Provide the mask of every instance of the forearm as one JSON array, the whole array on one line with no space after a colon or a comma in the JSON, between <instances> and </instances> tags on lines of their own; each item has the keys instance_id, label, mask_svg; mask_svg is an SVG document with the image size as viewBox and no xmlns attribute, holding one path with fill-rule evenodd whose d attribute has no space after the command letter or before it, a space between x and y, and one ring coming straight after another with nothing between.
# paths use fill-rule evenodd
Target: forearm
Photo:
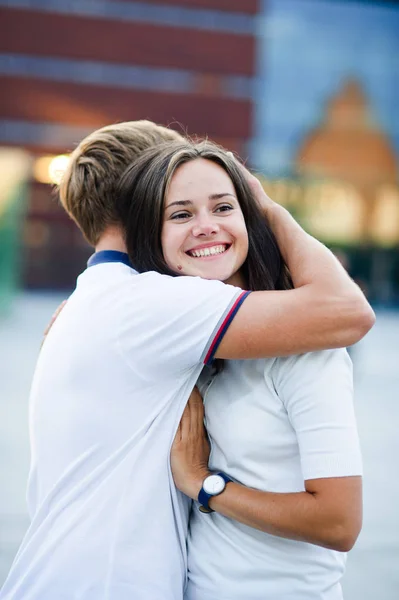
<instances>
[{"instance_id":1,"label":"forearm","mask_svg":"<svg viewBox=\"0 0 399 600\"><path fill-rule=\"evenodd\" d=\"M282 254L291 274L295 288L312 284L337 292L341 290L361 296L363 296L357 285L353 282L334 255L320 242L305 232L286 209L276 204L267 213L269 221L275 235Z\"/></svg>"},{"instance_id":2,"label":"forearm","mask_svg":"<svg viewBox=\"0 0 399 600\"><path fill-rule=\"evenodd\" d=\"M308 492L290 493L277 493L265 492L246 487L233 482L228 484L222 494L211 499L209 505L212 509L228 518L238 521L248 526L276 536L310 543L340 551L348 551L353 545L357 535L353 533L353 528L347 525L339 511L334 512L333 508L316 495Z\"/></svg>"},{"instance_id":3,"label":"forearm","mask_svg":"<svg viewBox=\"0 0 399 600\"><path fill-rule=\"evenodd\" d=\"M308 292L307 309L311 311L322 308L327 316L333 314L336 319L337 331L341 328L350 328L352 323L356 330L359 326L360 339L363 326L366 333L375 321L374 314L372 310L360 289L350 277L331 251L320 242L305 232L286 210L282 206L275 205L267 211L267 215L285 261L289 269L295 288L307 287ZM358 340L355 331L353 341L349 340L348 344Z\"/></svg>"},{"instance_id":4,"label":"forearm","mask_svg":"<svg viewBox=\"0 0 399 600\"><path fill-rule=\"evenodd\" d=\"M370 329L375 321L374 313L357 285L353 282L335 257L326 247L304 231L285 209L274 202L268 197L258 179L241 166L245 177L258 204L272 228L284 259L289 269L295 288L302 293L294 296L292 304L294 325L301 322L308 330L307 337L309 341L305 341L298 351L303 352L319 349L351 345L361 339ZM297 310L296 298L310 316L306 320ZM285 353L287 348L286 344L278 344L277 349ZM281 316L286 317L286 310L282 307ZM295 339L291 349L295 351L296 341ZM329 321L324 328L324 320ZM294 339L297 333L293 333Z\"/></svg>"}]
</instances>

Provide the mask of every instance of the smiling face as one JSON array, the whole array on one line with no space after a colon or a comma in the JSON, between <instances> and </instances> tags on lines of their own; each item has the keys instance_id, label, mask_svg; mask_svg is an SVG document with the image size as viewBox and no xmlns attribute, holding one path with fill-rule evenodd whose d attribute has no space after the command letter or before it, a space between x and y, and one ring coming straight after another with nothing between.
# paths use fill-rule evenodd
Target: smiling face
<instances>
[{"instance_id":1,"label":"smiling face","mask_svg":"<svg viewBox=\"0 0 399 600\"><path fill-rule=\"evenodd\" d=\"M237 199L233 183L222 167L207 159L199 158L185 163L178 167L171 180L165 200L164 213L161 241L165 261L172 270L181 274L201 277L207 279L216 279L242 287L246 286L240 271L248 252L248 235L243 215Z\"/></svg>"}]
</instances>

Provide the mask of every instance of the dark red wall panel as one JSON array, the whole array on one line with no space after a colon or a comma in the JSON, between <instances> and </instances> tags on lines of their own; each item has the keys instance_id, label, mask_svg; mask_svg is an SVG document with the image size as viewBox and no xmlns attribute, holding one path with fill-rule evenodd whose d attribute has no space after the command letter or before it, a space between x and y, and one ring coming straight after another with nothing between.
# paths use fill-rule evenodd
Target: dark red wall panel
<instances>
[{"instance_id":1,"label":"dark red wall panel","mask_svg":"<svg viewBox=\"0 0 399 600\"><path fill-rule=\"evenodd\" d=\"M146 118L164 124L177 121L188 127L189 134L194 134L233 138L247 138L251 137L252 103L246 100L226 100L222 98L207 98L188 95L120 89L99 86L75 84L24 78L0 77L0 115L4 118L25 119L35 121L44 121L96 127L113 122Z\"/></svg>"},{"instance_id":2,"label":"dark red wall panel","mask_svg":"<svg viewBox=\"0 0 399 600\"><path fill-rule=\"evenodd\" d=\"M255 40L252 36L198 30L74 16L42 13L34 11L0 8L0 51L7 53L19 53L32 55L103 61L158 67L171 67L211 73L228 74L253 75L255 66Z\"/></svg>"},{"instance_id":3,"label":"dark red wall panel","mask_svg":"<svg viewBox=\"0 0 399 600\"><path fill-rule=\"evenodd\" d=\"M253 15L257 14L260 10L260 0L147 0L147 4L152 4L176 6L181 6L185 8L201 8L225 11L234 12L240 12ZM132 0L122 0L128 2Z\"/></svg>"},{"instance_id":4,"label":"dark red wall panel","mask_svg":"<svg viewBox=\"0 0 399 600\"><path fill-rule=\"evenodd\" d=\"M60 140L59 146L49 145L44 143L40 144L39 141L35 144L29 142L25 144L18 144L31 153L35 158L44 155L52 155L63 154L72 150L75 146L67 145L63 145ZM242 158L246 158L245 151L245 144L247 140L245 140L234 138L221 137L217 136L212 136L213 141L234 152L238 153ZM1 142L2 147L15 147L15 145L9 142L5 143ZM181 129L177 127L171 127L179 131L183 136L183 133ZM81 139L76 138L76 145ZM93 131L97 127L93 126Z\"/></svg>"}]
</instances>

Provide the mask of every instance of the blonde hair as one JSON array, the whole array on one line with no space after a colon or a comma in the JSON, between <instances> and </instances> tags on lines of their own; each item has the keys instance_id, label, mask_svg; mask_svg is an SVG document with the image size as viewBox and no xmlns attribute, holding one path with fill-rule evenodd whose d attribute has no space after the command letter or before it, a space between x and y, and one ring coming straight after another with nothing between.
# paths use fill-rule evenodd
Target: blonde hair
<instances>
[{"instance_id":1,"label":"blonde hair","mask_svg":"<svg viewBox=\"0 0 399 600\"><path fill-rule=\"evenodd\" d=\"M175 131L146 120L141 120L110 125L97 130L83 139L71 155L69 163L59 187L60 200L65 210L81 230L87 241L94 246L98 243L99 238L108 226L120 223L116 206L117 186L120 178L127 167L136 161L145 150L166 142L183 141L182 136Z\"/></svg>"}]
</instances>

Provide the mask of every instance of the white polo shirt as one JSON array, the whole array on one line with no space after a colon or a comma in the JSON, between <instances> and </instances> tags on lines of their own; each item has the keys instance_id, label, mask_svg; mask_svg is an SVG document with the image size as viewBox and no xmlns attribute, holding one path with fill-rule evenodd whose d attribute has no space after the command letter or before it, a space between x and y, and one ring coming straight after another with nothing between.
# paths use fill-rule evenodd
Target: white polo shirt
<instances>
[{"instance_id":1,"label":"white polo shirt","mask_svg":"<svg viewBox=\"0 0 399 600\"><path fill-rule=\"evenodd\" d=\"M202 374L200 387L204 396L207 427L211 442L210 469L223 471L242 484L264 491L287 493L304 491L304 481L310 479L362 475L362 466L353 406L352 366L346 350L340 349L269 360L226 361L223 372L208 382ZM340 582L345 568L345 554L310 544L270 535L227 518L218 513L202 514L195 503L191 514L188 550L189 566L189 580L186 600L342 600Z\"/></svg>"},{"instance_id":2,"label":"white polo shirt","mask_svg":"<svg viewBox=\"0 0 399 600\"><path fill-rule=\"evenodd\" d=\"M30 427L32 458L28 489L28 502L31 522L0 596L1 600L181 600L186 576L186 555L187 501L176 491L170 471L169 451L184 407L206 359L210 360L227 326L245 295L240 289L217 282L188 277L174 278L151 272L139 275L123 263L106 263L90 267L79 277L76 289L50 331L38 359L30 400Z\"/></svg>"}]
</instances>

